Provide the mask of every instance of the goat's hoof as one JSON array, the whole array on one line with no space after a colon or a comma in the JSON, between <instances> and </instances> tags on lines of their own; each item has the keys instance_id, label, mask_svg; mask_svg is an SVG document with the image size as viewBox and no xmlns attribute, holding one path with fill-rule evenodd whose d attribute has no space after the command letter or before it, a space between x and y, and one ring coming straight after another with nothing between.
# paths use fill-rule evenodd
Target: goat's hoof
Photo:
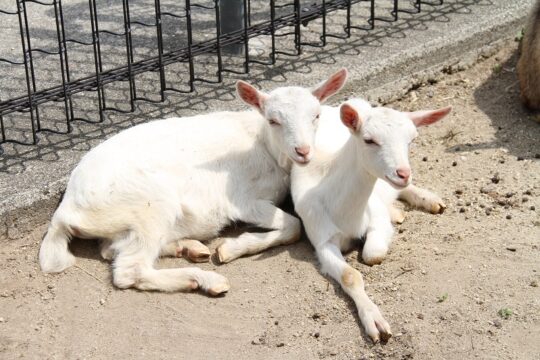
<instances>
[{"instance_id":1,"label":"goat's hoof","mask_svg":"<svg viewBox=\"0 0 540 360\"><path fill-rule=\"evenodd\" d=\"M191 261L197 263L208 262L211 254L209 249L205 247L203 250L203 248L197 249L190 249L184 248L183 251L183 255Z\"/></svg>"},{"instance_id":2,"label":"goat's hoof","mask_svg":"<svg viewBox=\"0 0 540 360\"><path fill-rule=\"evenodd\" d=\"M382 263L384 259L384 257L364 257L362 258L364 263L369 266L378 265Z\"/></svg>"},{"instance_id":3,"label":"goat's hoof","mask_svg":"<svg viewBox=\"0 0 540 360\"><path fill-rule=\"evenodd\" d=\"M202 253L190 254L189 252L187 256L190 261L197 263L209 262L210 258L210 252L207 253Z\"/></svg>"},{"instance_id":4,"label":"goat's hoof","mask_svg":"<svg viewBox=\"0 0 540 360\"><path fill-rule=\"evenodd\" d=\"M228 252L225 247L225 244L221 244L216 250L217 258L219 262L219 263L224 264L229 262L233 260L233 259Z\"/></svg>"},{"instance_id":5,"label":"goat's hoof","mask_svg":"<svg viewBox=\"0 0 540 360\"><path fill-rule=\"evenodd\" d=\"M371 339L374 343L378 343L379 341L386 342L392 337L392 332L390 326L381 314L378 308L375 306L374 308L365 312L361 318L363 324L367 334Z\"/></svg>"},{"instance_id":6,"label":"goat's hoof","mask_svg":"<svg viewBox=\"0 0 540 360\"><path fill-rule=\"evenodd\" d=\"M197 280L199 288L207 293L212 296L217 296L226 292L230 289L230 287L228 279L222 275L212 271L204 271L202 275L198 276Z\"/></svg>"},{"instance_id":7,"label":"goat's hoof","mask_svg":"<svg viewBox=\"0 0 540 360\"><path fill-rule=\"evenodd\" d=\"M366 241L362 253L362 259L365 264L371 266L381 264L385 258L388 252L388 246L387 246L375 241Z\"/></svg>"},{"instance_id":8,"label":"goat's hoof","mask_svg":"<svg viewBox=\"0 0 540 360\"><path fill-rule=\"evenodd\" d=\"M442 202L437 202L432 204L430 211L433 214L443 214L447 206L441 201Z\"/></svg>"},{"instance_id":9,"label":"goat's hoof","mask_svg":"<svg viewBox=\"0 0 540 360\"><path fill-rule=\"evenodd\" d=\"M395 212L392 217L392 221L396 224L402 224L404 221L406 216L404 211L399 210Z\"/></svg>"},{"instance_id":10,"label":"goat's hoof","mask_svg":"<svg viewBox=\"0 0 540 360\"><path fill-rule=\"evenodd\" d=\"M224 293L228 292L228 291L230 288L230 286L227 280L225 278L225 280L223 283L217 284L213 286L208 289L208 294L210 294L212 296L218 296Z\"/></svg>"}]
</instances>

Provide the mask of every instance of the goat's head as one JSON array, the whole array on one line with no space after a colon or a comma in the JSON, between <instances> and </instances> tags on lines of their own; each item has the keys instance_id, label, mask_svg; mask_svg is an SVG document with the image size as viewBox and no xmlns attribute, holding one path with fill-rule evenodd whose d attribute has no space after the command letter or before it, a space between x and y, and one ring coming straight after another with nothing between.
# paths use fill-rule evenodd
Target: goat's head
<instances>
[{"instance_id":1,"label":"goat's head","mask_svg":"<svg viewBox=\"0 0 540 360\"><path fill-rule=\"evenodd\" d=\"M269 93L265 93L256 89L251 85L243 81L237 81L237 91L240 98L260 112L266 120L270 136L281 152L293 161L300 164L307 164L312 158L315 133L317 129L319 116L321 111L320 104L341 89L347 78L347 69L342 69L313 89L298 87L283 87L275 89Z\"/></svg>"},{"instance_id":2,"label":"goat's head","mask_svg":"<svg viewBox=\"0 0 540 360\"><path fill-rule=\"evenodd\" d=\"M409 147L411 143L417 136L417 127L428 125L436 122L444 117L451 111L451 107L447 107L436 110L430 110L411 112L402 112L384 107L372 107L364 100L355 99L342 104L340 110L341 120L350 130L356 141L358 154L353 155L362 158L366 169L371 175L384 180L397 189L403 188L411 183L412 175L409 159Z\"/></svg>"}]
</instances>

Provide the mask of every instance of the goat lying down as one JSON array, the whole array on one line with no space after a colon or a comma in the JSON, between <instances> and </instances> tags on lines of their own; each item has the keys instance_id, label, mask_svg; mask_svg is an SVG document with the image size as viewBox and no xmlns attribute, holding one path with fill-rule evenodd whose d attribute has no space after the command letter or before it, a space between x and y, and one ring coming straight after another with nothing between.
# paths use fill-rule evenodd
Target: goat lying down
<instances>
[{"instance_id":1,"label":"goat lying down","mask_svg":"<svg viewBox=\"0 0 540 360\"><path fill-rule=\"evenodd\" d=\"M166 269L154 269L154 262L160 254L183 254L196 261L208 260L209 250L200 241L216 237L222 229L233 221L241 221L271 230L265 233L245 233L237 238L228 238L218 249L218 258L225 263L246 254L256 253L273 246L295 242L300 236L300 221L276 207L288 192L290 168L293 162L306 163L310 161L321 102L338 91L345 84L347 73L343 68L313 90L300 87L281 87L267 94L242 81L236 83L239 96L257 111L223 112L184 118L173 118L146 123L124 131L96 147L85 156L71 174L64 197L54 215L40 248L39 259L42 271L60 272L74 264L75 260L67 246L72 237L100 239L104 258L113 259L113 283L120 288L134 287L142 290L185 291L199 288L214 296L230 289L227 279L217 273L193 267Z\"/></svg>"},{"instance_id":2,"label":"goat lying down","mask_svg":"<svg viewBox=\"0 0 540 360\"><path fill-rule=\"evenodd\" d=\"M391 336L391 329L377 307L369 298L365 291L362 276L359 271L347 264L341 253L353 248L355 239L366 238L362 254L364 262L369 264L380 263L386 254L392 239L393 231L391 216L392 203L400 194L417 205L437 213L443 205L437 196L422 189L411 187L411 171L408 158L409 145L417 135L416 127L432 124L448 114L452 108L406 113L382 107L373 109L366 101L355 99L343 104L340 109L324 106L316 137L314 159L304 166L294 165L291 174L291 190L296 212L301 217L308 236L315 249L321 265L321 271L337 281L356 304L360 319L368 335L376 342L381 338L386 339ZM340 118L345 127L338 123Z\"/></svg>"}]
</instances>

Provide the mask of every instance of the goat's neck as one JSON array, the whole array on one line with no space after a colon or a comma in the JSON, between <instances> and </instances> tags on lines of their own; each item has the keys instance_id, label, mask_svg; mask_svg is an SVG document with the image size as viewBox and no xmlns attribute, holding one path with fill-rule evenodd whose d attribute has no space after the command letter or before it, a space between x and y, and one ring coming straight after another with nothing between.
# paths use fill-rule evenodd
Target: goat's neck
<instances>
[{"instance_id":1,"label":"goat's neck","mask_svg":"<svg viewBox=\"0 0 540 360\"><path fill-rule=\"evenodd\" d=\"M262 136L262 140L267 149L270 154L276 161L281 168L288 174L290 174L292 166L292 162L289 157L280 150L278 145L274 139L269 128L268 124L263 124Z\"/></svg>"},{"instance_id":2,"label":"goat's neck","mask_svg":"<svg viewBox=\"0 0 540 360\"><path fill-rule=\"evenodd\" d=\"M370 196L372 192L377 179L367 171L364 156L358 156L357 142L351 135L351 137L335 158L329 172L334 177L335 185L335 191L339 193L338 197L341 201L340 207L345 211L353 212L358 219L360 219L366 208Z\"/></svg>"}]
</instances>

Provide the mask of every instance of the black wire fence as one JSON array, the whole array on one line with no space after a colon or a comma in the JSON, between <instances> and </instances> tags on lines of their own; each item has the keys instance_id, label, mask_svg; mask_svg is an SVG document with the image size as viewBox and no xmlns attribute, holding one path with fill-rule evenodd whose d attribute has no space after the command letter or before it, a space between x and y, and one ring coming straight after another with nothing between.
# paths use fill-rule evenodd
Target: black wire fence
<instances>
[{"instance_id":1,"label":"black wire fence","mask_svg":"<svg viewBox=\"0 0 540 360\"><path fill-rule=\"evenodd\" d=\"M0 152L2 143L37 144L39 132L71 133L73 121L103 122L105 111L133 112L136 101L163 102L167 92L191 93L198 82L220 83L225 73L249 74L251 64L274 65L278 56L298 56L304 47L325 47L329 38L346 39L352 36L352 29L372 30L378 21L387 22L397 21L400 13L419 13L424 5L443 5L443 0L426 1L416 0L384 0L375 4L375 0L283 0L53 0L0 0ZM137 82L144 76L156 85L152 94ZM340 16L340 26L330 26L330 15ZM109 92L115 85L122 84L124 90L121 94ZM80 111L79 107L89 106L95 111ZM312 21L317 24L316 32L309 26ZM80 103L81 97L93 100ZM53 111L45 107L55 104Z\"/></svg>"}]
</instances>

